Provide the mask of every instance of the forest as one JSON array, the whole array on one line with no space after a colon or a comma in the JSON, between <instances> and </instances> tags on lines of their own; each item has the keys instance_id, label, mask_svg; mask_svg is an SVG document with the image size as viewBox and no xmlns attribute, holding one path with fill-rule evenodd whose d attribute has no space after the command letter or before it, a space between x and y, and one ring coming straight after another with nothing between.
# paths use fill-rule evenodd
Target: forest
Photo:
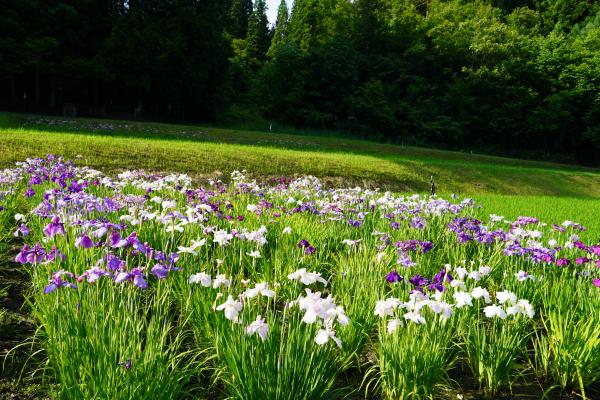
<instances>
[{"instance_id":1,"label":"forest","mask_svg":"<svg viewBox=\"0 0 600 400\"><path fill-rule=\"evenodd\" d=\"M0 0L0 109L27 113L139 119L185 123L195 122L228 125L263 122L323 132L328 131L390 143L444 148L600 166L600 1L590 0L297 0L289 4L282 0L274 25L267 20L265 0Z\"/></svg>"}]
</instances>

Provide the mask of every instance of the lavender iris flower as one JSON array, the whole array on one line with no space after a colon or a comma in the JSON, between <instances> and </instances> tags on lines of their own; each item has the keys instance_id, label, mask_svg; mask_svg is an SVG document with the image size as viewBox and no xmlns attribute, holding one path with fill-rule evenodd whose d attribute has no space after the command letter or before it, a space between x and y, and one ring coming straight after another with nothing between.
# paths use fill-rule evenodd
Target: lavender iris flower
<instances>
[{"instance_id":1,"label":"lavender iris flower","mask_svg":"<svg viewBox=\"0 0 600 400\"><path fill-rule=\"evenodd\" d=\"M134 268L129 272L127 271L123 271L118 274L115 279L115 283L121 283L125 281L129 281L139 288L144 289L148 288L148 284L144 278L142 271L138 268Z\"/></svg>"},{"instance_id":2,"label":"lavender iris flower","mask_svg":"<svg viewBox=\"0 0 600 400\"><path fill-rule=\"evenodd\" d=\"M151 270L152 274L154 274L159 280L167 277L169 271L165 266L160 264L156 264Z\"/></svg>"},{"instance_id":3,"label":"lavender iris flower","mask_svg":"<svg viewBox=\"0 0 600 400\"><path fill-rule=\"evenodd\" d=\"M24 237L29 235L30 231L28 227L27 227L25 223L24 225L23 222L15 232L14 235L15 237L22 236Z\"/></svg>"}]
</instances>

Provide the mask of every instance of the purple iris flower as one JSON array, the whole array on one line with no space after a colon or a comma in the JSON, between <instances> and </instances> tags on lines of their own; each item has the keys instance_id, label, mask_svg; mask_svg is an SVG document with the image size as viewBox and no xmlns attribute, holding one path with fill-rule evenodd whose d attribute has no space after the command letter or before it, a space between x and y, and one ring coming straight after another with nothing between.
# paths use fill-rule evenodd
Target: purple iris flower
<instances>
[{"instance_id":1,"label":"purple iris flower","mask_svg":"<svg viewBox=\"0 0 600 400\"><path fill-rule=\"evenodd\" d=\"M600 278L595 278L591 280L593 281L592 282L595 287L599 287L600 289Z\"/></svg>"},{"instance_id":2,"label":"purple iris flower","mask_svg":"<svg viewBox=\"0 0 600 400\"><path fill-rule=\"evenodd\" d=\"M446 289L441 282L433 282L427 286L430 291L435 291L442 292Z\"/></svg>"},{"instance_id":3,"label":"purple iris flower","mask_svg":"<svg viewBox=\"0 0 600 400\"><path fill-rule=\"evenodd\" d=\"M310 245L306 247L305 248L305 255L309 255L314 253L316 252L316 248Z\"/></svg>"},{"instance_id":4,"label":"purple iris flower","mask_svg":"<svg viewBox=\"0 0 600 400\"><path fill-rule=\"evenodd\" d=\"M424 255L433 249L433 243L428 241L423 241L425 242L421 242L421 251Z\"/></svg>"},{"instance_id":5,"label":"purple iris flower","mask_svg":"<svg viewBox=\"0 0 600 400\"><path fill-rule=\"evenodd\" d=\"M387 282L392 283L402 282L403 281L403 277L398 274L397 270L394 270L387 274L386 278Z\"/></svg>"},{"instance_id":6,"label":"purple iris flower","mask_svg":"<svg viewBox=\"0 0 600 400\"><path fill-rule=\"evenodd\" d=\"M28 227L27 227L25 223L24 225L23 222L15 232L14 235L15 237L22 236L24 237L29 235L30 231Z\"/></svg>"},{"instance_id":7,"label":"purple iris flower","mask_svg":"<svg viewBox=\"0 0 600 400\"><path fill-rule=\"evenodd\" d=\"M125 265L125 262L114 255L113 254L109 254L106 258L106 265L108 269L113 271L120 270L124 269Z\"/></svg>"},{"instance_id":8,"label":"purple iris flower","mask_svg":"<svg viewBox=\"0 0 600 400\"><path fill-rule=\"evenodd\" d=\"M52 237L56 235L56 234L63 235L65 234L65 231L64 224L60 222L60 217L56 216L52 218L51 223L50 223L45 227L43 231L46 237Z\"/></svg>"},{"instance_id":9,"label":"purple iris flower","mask_svg":"<svg viewBox=\"0 0 600 400\"><path fill-rule=\"evenodd\" d=\"M169 271L165 266L160 264L156 264L151 270L151 273L155 275L159 280L166 278Z\"/></svg>"},{"instance_id":10,"label":"purple iris flower","mask_svg":"<svg viewBox=\"0 0 600 400\"><path fill-rule=\"evenodd\" d=\"M24 196L29 198L34 196L35 194L35 192L32 187L28 187L26 191L24 192Z\"/></svg>"},{"instance_id":11,"label":"purple iris flower","mask_svg":"<svg viewBox=\"0 0 600 400\"><path fill-rule=\"evenodd\" d=\"M24 244L23 248L20 251L15 258L15 262L21 264L26 264L27 262L27 255L29 254L30 250L28 244Z\"/></svg>"},{"instance_id":12,"label":"purple iris flower","mask_svg":"<svg viewBox=\"0 0 600 400\"><path fill-rule=\"evenodd\" d=\"M416 274L408 280L408 281L416 287L419 288L425 285L429 282L426 278L422 277L418 274Z\"/></svg>"},{"instance_id":13,"label":"purple iris flower","mask_svg":"<svg viewBox=\"0 0 600 400\"><path fill-rule=\"evenodd\" d=\"M87 249L88 249L94 246L94 244L92 240L87 235L83 234L82 236L78 237L75 241L75 246L80 247Z\"/></svg>"},{"instance_id":14,"label":"purple iris flower","mask_svg":"<svg viewBox=\"0 0 600 400\"><path fill-rule=\"evenodd\" d=\"M66 257L61 251L56 248L56 246L53 246L51 250L46 254L46 260L47 262L51 262L57 259L64 262L66 258Z\"/></svg>"},{"instance_id":15,"label":"purple iris flower","mask_svg":"<svg viewBox=\"0 0 600 400\"><path fill-rule=\"evenodd\" d=\"M569 259L563 258L561 258L556 261L556 265L560 267L567 266L571 263Z\"/></svg>"},{"instance_id":16,"label":"purple iris flower","mask_svg":"<svg viewBox=\"0 0 600 400\"><path fill-rule=\"evenodd\" d=\"M40 243L36 243L33 248L32 247L26 256L26 260L28 263L35 264L44 261L46 255L46 251L45 250L41 245Z\"/></svg>"},{"instance_id":17,"label":"purple iris flower","mask_svg":"<svg viewBox=\"0 0 600 400\"><path fill-rule=\"evenodd\" d=\"M593 245L588 248L588 251L592 254L598 256L600 256L600 245Z\"/></svg>"},{"instance_id":18,"label":"purple iris flower","mask_svg":"<svg viewBox=\"0 0 600 400\"><path fill-rule=\"evenodd\" d=\"M578 257L575 262L577 266L582 265L587 263L591 260L589 258L585 257Z\"/></svg>"},{"instance_id":19,"label":"purple iris flower","mask_svg":"<svg viewBox=\"0 0 600 400\"><path fill-rule=\"evenodd\" d=\"M118 274L115 279L115 283L121 283L125 281L129 281L139 288L144 289L148 288L148 284L144 278L142 272L139 268L135 268L130 271L123 271Z\"/></svg>"},{"instance_id":20,"label":"purple iris flower","mask_svg":"<svg viewBox=\"0 0 600 400\"><path fill-rule=\"evenodd\" d=\"M552 227L553 230L560 232L565 232L566 230L565 228L559 225L555 224L553 224Z\"/></svg>"},{"instance_id":21,"label":"purple iris flower","mask_svg":"<svg viewBox=\"0 0 600 400\"><path fill-rule=\"evenodd\" d=\"M128 372L131 369L132 365L131 359L130 358L123 362L119 362L118 361L117 366L121 366L125 368Z\"/></svg>"},{"instance_id":22,"label":"purple iris flower","mask_svg":"<svg viewBox=\"0 0 600 400\"><path fill-rule=\"evenodd\" d=\"M390 225L391 228L397 230L400 228L400 224L399 223L394 221Z\"/></svg>"},{"instance_id":23,"label":"purple iris flower","mask_svg":"<svg viewBox=\"0 0 600 400\"><path fill-rule=\"evenodd\" d=\"M397 263L405 267L406 268L412 267L418 265L414 262L413 262L409 255L403 254L398 258Z\"/></svg>"},{"instance_id":24,"label":"purple iris flower","mask_svg":"<svg viewBox=\"0 0 600 400\"><path fill-rule=\"evenodd\" d=\"M128 240L126 239L122 239L120 233L117 231L113 231L110 238L110 246L113 248L121 248L127 246L128 242Z\"/></svg>"},{"instance_id":25,"label":"purple iris flower","mask_svg":"<svg viewBox=\"0 0 600 400\"><path fill-rule=\"evenodd\" d=\"M360 227L363 223L363 221L361 220L357 220L349 219L348 221L349 225L353 226L354 227Z\"/></svg>"},{"instance_id":26,"label":"purple iris flower","mask_svg":"<svg viewBox=\"0 0 600 400\"><path fill-rule=\"evenodd\" d=\"M305 239L301 239L297 245L298 248L305 248L310 246L310 243Z\"/></svg>"},{"instance_id":27,"label":"purple iris flower","mask_svg":"<svg viewBox=\"0 0 600 400\"><path fill-rule=\"evenodd\" d=\"M418 229L423 229L425 226L425 221L423 218L419 217L416 217L412 219L411 224L410 222L411 227Z\"/></svg>"},{"instance_id":28,"label":"purple iris flower","mask_svg":"<svg viewBox=\"0 0 600 400\"><path fill-rule=\"evenodd\" d=\"M110 273L99 267L93 267L89 269L88 269L85 273L78 277L76 281L81 282L86 279L89 283L92 283L104 276L110 276Z\"/></svg>"},{"instance_id":29,"label":"purple iris flower","mask_svg":"<svg viewBox=\"0 0 600 400\"><path fill-rule=\"evenodd\" d=\"M62 287L68 287L73 289L77 289L76 285L63 279L63 277L68 277L72 278L74 274L63 270L61 270L54 273L51 278L50 282L44 289L44 294L48 294Z\"/></svg>"}]
</instances>

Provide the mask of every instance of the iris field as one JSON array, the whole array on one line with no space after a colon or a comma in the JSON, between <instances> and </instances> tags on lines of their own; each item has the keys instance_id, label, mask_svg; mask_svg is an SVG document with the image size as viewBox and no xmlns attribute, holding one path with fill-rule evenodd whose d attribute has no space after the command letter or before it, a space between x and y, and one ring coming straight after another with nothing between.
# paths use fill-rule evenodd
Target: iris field
<instances>
[{"instance_id":1,"label":"iris field","mask_svg":"<svg viewBox=\"0 0 600 400\"><path fill-rule=\"evenodd\" d=\"M21 276L30 335L4 353L3 372L15 379L0 386L7 393L24 382L35 386L19 395L71 399L177 399L181 398L298 399L507 398L598 398L600 394L600 249L599 206L592 193L576 199L554 196L506 197L489 191L473 196L415 194L375 189L372 184L350 188L326 173L323 179L300 173L267 177L263 172L233 170L229 175L206 176L122 168L109 164L101 169L103 153L96 151L94 141L120 138L7 128L3 138L45 137L38 146L48 149L55 137L84 137L89 143L73 161L50 155L22 159L0 172L0 194L3 270L15 269ZM595 171L526 162L518 168L531 168L536 174L570 174L599 185ZM5 162L18 153L37 150L12 143L13 153L4 153ZM165 162L148 153L147 159L137 158L130 163ZM6 305L14 287L3 285ZM187 159L188 169L203 161ZM418 175L413 190L422 191ZM579 190L565 182L564 191ZM446 183L454 191L458 183Z\"/></svg>"}]
</instances>

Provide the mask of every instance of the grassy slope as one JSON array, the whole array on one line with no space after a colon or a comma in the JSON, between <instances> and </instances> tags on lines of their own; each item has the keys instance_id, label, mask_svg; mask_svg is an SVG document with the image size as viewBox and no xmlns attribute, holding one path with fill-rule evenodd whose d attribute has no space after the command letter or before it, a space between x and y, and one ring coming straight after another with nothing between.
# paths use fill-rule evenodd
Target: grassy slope
<instances>
[{"instance_id":1,"label":"grassy slope","mask_svg":"<svg viewBox=\"0 0 600 400\"><path fill-rule=\"evenodd\" d=\"M594 170L563 165L426 149L377 144L362 141L328 137L315 137L159 124L107 121L36 118L5 114L0 117L0 166L8 166L26 157L52 153L71 158L81 155L80 163L107 170L138 168L166 171L181 171L196 175L210 175L227 174L236 169L246 169L255 176L269 176L311 174L326 178L338 184L365 184L393 190L428 191L430 175L434 175L440 192L474 194L554 195L580 197L600 197L600 174Z\"/></svg>"},{"instance_id":2,"label":"grassy slope","mask_svg":"<svg viewBox=\"0 0 600 400\"><path fill-rule=\"evenodd\" d=\"M362 184L394 190L429 191L429 176L434 175L439 192L472 196L482 203L484 213L497 213L512 218L522 215L534 215L547 222L561 222L570 218L591 228L589 235L600 235L600 172L589 169L556 164L429 149L396 146L332 137L307 136L136 122L22 116L14 114L0 114L0 167L7 167L24 158L52 153L78 159L78 163L109 171L136 168L164 171L185 172L197 176L226 176L234 169L246 169L257 178L284 175L312 174L326 179L331 183L344 186Z\"/></svg>"}]
</instances>

